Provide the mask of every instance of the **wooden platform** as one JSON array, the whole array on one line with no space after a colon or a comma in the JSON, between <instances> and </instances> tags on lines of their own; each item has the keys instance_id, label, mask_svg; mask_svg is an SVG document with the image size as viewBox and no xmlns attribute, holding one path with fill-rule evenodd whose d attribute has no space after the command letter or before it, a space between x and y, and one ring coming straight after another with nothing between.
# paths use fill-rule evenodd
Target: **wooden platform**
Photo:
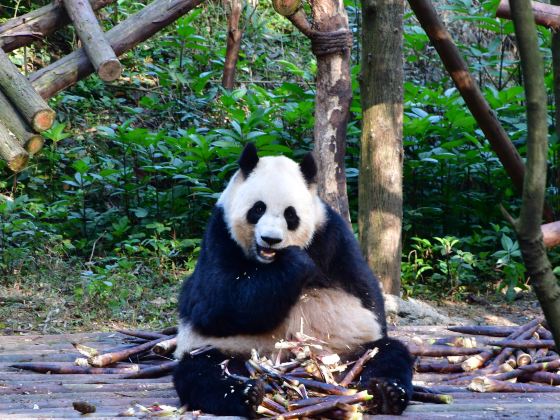
<instances>
[{"instance_id":1,"label":"wooden platform","mask_svg":"<svg viewBox=\"0 0 560 420\"><path fill-rule=\"evenodd\" d=\"M91 333L87 334L57 335L0 336L0 419L13 418L77 418L81 415L71 407L74 401L86 401L96 406L98 411L86 417L98 417L113 418L135 404L149 406L156 402L175 406L179 405L169 376L158 379L123 379L121 375L50 375L17 370L8 366L14 362L43 361L74 361L79 355L70 342L78 342L101 350L111 348L123 343L124 336L117 333ZM400 418L421 419L456 418L483 419L505 418L514 419L560 419L560 393L505 394L501 393L473 393L457 387L451 393L456 400L450 405L414 403L408 408L403 416L375 416L376 419ZM403 327L391 334L408 340L412 337L441 337L450 334L441 327ZM415 379L421 382L424 377L418 374Z\"/></svg>"}]
</instances>

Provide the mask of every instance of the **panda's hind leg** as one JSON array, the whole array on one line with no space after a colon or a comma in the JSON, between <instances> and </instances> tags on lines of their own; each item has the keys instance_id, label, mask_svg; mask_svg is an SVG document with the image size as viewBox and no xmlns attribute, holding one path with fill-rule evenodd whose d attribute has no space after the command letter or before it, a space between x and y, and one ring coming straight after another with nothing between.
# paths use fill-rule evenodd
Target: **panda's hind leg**
<instances>
[{"instance_id":1,"label":"panda's hind leg","mask_svg":"<svg viewBox=\"0 0 560 420\"><path fill-rule=\"evenodd\" d=\"M252 418L256 417L256 410L264 396L264 384L260 381L239 379L226 375L221 365L222 361L232 359L216 350L212 350L193 356L187 354L181 360L173 375L173 382L182 405L187 405L189 410L198 410L215 415L242 416Z\"/></svg>"},{"instance_id":2,"label":"panda's hind leg","mask_svg":"<svg viewBox=\"0 0 560 420\"><path fill-rule=\"evenodd\" d=\"M372 413L379 414L402 414L412 396L413 389L412 384L413 360L406 346L400 341L386 337L374 342L368 343L365 347L372 349L377 348L378 352L365 366L359 379L359 387L368 391L373 397L371 408Z\"/></svg>"}]
</instances>

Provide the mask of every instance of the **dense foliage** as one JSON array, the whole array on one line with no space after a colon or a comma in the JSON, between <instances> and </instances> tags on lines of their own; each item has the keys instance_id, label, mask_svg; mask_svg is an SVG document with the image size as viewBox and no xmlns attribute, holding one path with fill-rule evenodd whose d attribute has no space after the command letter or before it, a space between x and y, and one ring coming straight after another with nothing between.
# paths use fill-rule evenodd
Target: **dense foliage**
<instances>
[{"instance_id":1,"label":"dense foliage","mask_svg":"<svg viewBox=\"0 0 560 420\"><path fill-rule=\"evenodd\" d=\"M244 33L235 91L227 92L220 87L225 51L225 14L220 2L208 2L123 58L126 69L119 83L105 84L93 76L51 99L59 121L47 134L47 145L24 172L15 175L3 168L0 183L0 285L31 290L45 289L68 296L69 306L102 302L125 318L136 312L149 321L172 309L179 279L193 266L204 225L214 201L233 171L240 148L248 141L256 142L262 154L287 154L297 158L312 147L315 62L308 41L265 2L255 9L246 5L242 22ZM515 237L498 210L500 202L515 212L518 201L507 176L446 74L421 28L409 14L405 24L405 221L403 267L403 282L406 295L453 296L496 290L506 290L510 299L524 283L523 268ZM490 103L523 156L525 141L525 115L511 22L492 18L497 1L478 3L449 0L441 10ZM75 48L76 40L70 27L43 42L11 54L15 63L30 72ZM347 171L352 215L356 221L360 113L358 82L353 80L354 93L348 135ZM108 27L142 7L138 2L122 0L100 13ZM556 184L560 151L556 137L551 134L549 203L558 204ZM353 76L359 75L359 2L348 1L348 10L355 36ZM40 1L7 1L0 9L0 21L38 7ZM550 70L549 33L541 28L541 47ZM141 302L157 302L155 311ZM548 87L551 92L551 71L546 71Z\"/></svg>"}]
</instances>

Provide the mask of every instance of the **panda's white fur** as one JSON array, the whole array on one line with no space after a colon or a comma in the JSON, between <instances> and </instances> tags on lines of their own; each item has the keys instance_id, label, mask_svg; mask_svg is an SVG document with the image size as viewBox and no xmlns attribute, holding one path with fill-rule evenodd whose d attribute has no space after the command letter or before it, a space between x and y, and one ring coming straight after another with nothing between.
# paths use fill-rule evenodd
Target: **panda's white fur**
<instances>
[{"instance_id":1,"label":"panda's white fur","mask_svg":"<svg viewBox=\"0 0 560 420\"><path fill-rule=\"evenodd\" d=\"M262 157L247 179L238 171L232 178L220 197L217 204L224 208L225 220L232 237L248 256L259 258L255 253L255 245L270 246L261 242L261 236L270 236L283 239L271 248L279 249L293 245L307 248L313 237L313 233L325 222L325 206L316 193L316 184L308 185L305 180L298 164L286 157L278 157ZM258 201L263 201L267 207L266 212L256 225L248 224L247 219L247 213L253 204ZM300 224L296 230L292 231L288 230L286 221L284 217L284 210L289 206L294 207L300 219Z\"/></svg>"}]
</instances>

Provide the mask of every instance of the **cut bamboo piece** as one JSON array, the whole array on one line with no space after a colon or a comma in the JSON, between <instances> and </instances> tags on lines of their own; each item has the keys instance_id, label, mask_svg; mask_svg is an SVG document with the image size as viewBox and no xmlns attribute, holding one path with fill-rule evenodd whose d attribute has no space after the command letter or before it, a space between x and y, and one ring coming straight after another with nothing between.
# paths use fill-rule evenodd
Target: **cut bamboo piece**
<instances>
[{"instance_id":1,"label":"cut bamboo piece","mask_svg":"<svg viewBox=\"0 0 560 420\"><path fill-rule=\"evenodd\" d=\"M22 115L36 131L41 131L49 129L54 124L55 113L34 89L31 84L24 75L20 73L16 66L12 63L6 53L0 48L0 86L6 95L18 109Z\"/></svg>"},{"instance_id":2,"label":"cut bamboo piece","mask_svg":"<svg viewBox=\"0 0 560 420\"><path fill-rule=\"evenodd\" d=\"M92 7L88 0L63 0L65 8L76 30L77 34L83 45L86 53L93 66L101 79L107 82L113 81L119 78L122 72L122 66L115 53L106 38L103 31L98 22Z\"/></svg>"},{"instance_id":3,"label":"cut bamboo piece","mask_svg":"<svg viewBox=\"0 0 560 420\"><path fill-rule=\"evenodd\" d=\"M30 154L34 154L38 152L42 149L44 142L43 137L39 134L32 132L28 124L14 108L13 106L6 96L0 91L0 119L9 130L14 134L21 144Z\"/></svg>"},{"instance_id":4,"label":"cut bamboo piece","mask_svg":"<svg viewBox=\"0 0 560 420\"><path fill-rule=\"evenodd\" d=\"M17 139L0 120L0 157L7 162L8 167L15 172L21 171L26 165L30 156L19 143Z\"/></svg>"}]
</instances>

